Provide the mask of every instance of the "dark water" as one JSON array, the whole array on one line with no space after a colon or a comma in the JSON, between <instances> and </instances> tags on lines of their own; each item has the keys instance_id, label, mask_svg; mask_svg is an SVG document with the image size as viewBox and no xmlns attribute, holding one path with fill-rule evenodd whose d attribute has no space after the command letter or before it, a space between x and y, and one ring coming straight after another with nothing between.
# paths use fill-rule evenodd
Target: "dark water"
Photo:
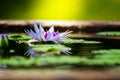
<instances>
[{"instance_id":1,"label":"dark water","mask_svg":"<svg viewBox=\"0 0 120 80\"><path fill-rule=\"evenodd\" d=\"M74 55L77 56L75 55L79 56L92 57L94 56L91 54L91 51L95 50L106 49L120 49L120 44L118 43L114 43L113 41L111 42L107 41L109 42L96 43L92 43L88 44L90 43L86 44L88 43L83 44L85 43L77 44L68 44L65 46L71 47L72 51L71 49L72 54L70 55Z\"/></svg>"}]
</instances>

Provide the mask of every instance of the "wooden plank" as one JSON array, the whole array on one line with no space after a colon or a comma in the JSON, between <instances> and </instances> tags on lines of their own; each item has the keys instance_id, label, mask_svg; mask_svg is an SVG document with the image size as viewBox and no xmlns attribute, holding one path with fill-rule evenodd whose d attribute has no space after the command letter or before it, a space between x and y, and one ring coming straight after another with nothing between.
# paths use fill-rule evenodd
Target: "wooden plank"
<instances>
[{"instance_id":1,"label":"wooden plank","mask_svg":"<svg viewBox=\"0 0 120 80\"><path fill-rule=\"evenodd\" d=\"M13 70L7 69L2 70L4 69L0 70L0 80L8 79L6 80L10 79L14 80L14 79L18 80L18 79L22 80L20 79L32 79L36 80L34 79L49 80L47 79L52 80L72 80L70 79L74 80L78 80L76 79L81 80L81 79L84 80L99 80L97 79L102 80L120 80L120 73L114 72L116 71L101 69L102 70L98 69L100 70L87 69L73 70L68 70L60 69L62 70L58 69L60 70L52 69L45 69L47 70L43 69L17 69Z\"/></svg>"},{"instance_id":2,"label":"wooden plank","mask_svg":"<svg viewBox=\"0 0 120 80\"><path fill-rule=\"evenodd\" d=\"M115 30L120 31L120 22L100 22L90 21L92 22L88 21L89 22L85 21L55 21L49 20L51 21L47 20L36 20L37 23L40 23L44 26L42 27L49 28L51 26L55 26L56 31L57 30L64 31L68 29L72 30L74 33L75 33L80 31L88 33L92 33L101 31L110 30L110 31ZM0 24L0 32L24 32L24 29L33 28L33 23L36 21L31 20L25 21L21 20L20 22L20 20L16 21L15 19L15 21L9 20L4 20L2 21L1 19Z\"/></svg>"}]
</instances>

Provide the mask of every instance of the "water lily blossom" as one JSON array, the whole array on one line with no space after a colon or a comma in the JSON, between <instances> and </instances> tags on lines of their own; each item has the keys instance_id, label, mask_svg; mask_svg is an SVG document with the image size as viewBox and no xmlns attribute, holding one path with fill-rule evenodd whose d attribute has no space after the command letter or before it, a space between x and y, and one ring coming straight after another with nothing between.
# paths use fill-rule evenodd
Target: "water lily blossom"
<instances>
[{"instance_id":1,"label":"water lily blossom","mask_svg":"<svg viewBox=\"0 0 120 80\"><path fill-rule=\"evenodd\" d=\"M41 25L38 27L37 23L34 23L34 30L36 31L30 30L32 29L28 30L28 29L24 31L27 33L27 34L33 37L35 41L40 42L44 42L51 41L57 43L61 41L67 37L68 37L68 34L72 32L70 31L68 31L68 30L62 33L59 33L57 30L55 33L53 25L48 31L45 31Z\"/></svg>"}]
</instances>

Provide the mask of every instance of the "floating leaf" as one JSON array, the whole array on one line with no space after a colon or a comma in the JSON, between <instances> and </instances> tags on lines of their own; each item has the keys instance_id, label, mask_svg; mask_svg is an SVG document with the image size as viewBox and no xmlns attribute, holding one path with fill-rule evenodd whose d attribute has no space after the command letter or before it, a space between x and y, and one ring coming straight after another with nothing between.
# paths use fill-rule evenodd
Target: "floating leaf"
<instances>
[{"instance_id":1,"label":"floating leaf","mask_svg":"<svg viewBox=\"0 0 120 80\"><path fill-rule=\"evenodd\" d=\"M91 41L80 39L76 39L68 38L64 40L60 43L67 44L95 44L100 43L102 42L96 41Z\"/></svg>"},{"instance_id":2,"label":"floating leaf","mask_svg":"<svg viewBox=\"0 0 120 80\"><path fill-rule=\"evenodd\" d=\"M74 66L78 65L76 66L88 66L86 67L91 66L116 66L120 65L120 56L116 58L117 57L113 57L109 58L108 55L102 56L98 55L98 57L94 58L91 59L91 58L82 57L78 56L56 56L52 57L50 56L42 57L34 58L30 58L26 59L28 58L25 58L21 57L23 58L17 57L12 57L9 59L4 59L0 60L0 63L3 64L7 65L9 67L16 67L14 68L19 67L49 67L53 66L52 67L68 65Z\"/></svg>"},{"instance_id":3,"label":"floating leaf","mask_svg":"<svg viewBox=\"0 0 120 80\"><path fill-rule=\"evenodd\" d=\"M25 34L21 33L22 34L13 33L12 35L12 33L8 35L8 38L11 40L28 40L33 38Z\"/></svg>"},{"instance_id":4,"label":"floating leaf","mask_svg":"<svg viewBox=\"0 0 120 80\"><path fill-rule=\"evenodd\" d=\"M118 31L107 31L103 32L100 32L96 33L97 35L110 36L120 36L120 32Z\"/></svg>"},{"instance_id":5,"label":"floating leaf","mask_svg":"<svg viewBox=\"0 0 120 80\"><path fill-rule=\"evenodd\" d=\"M103 49L101 50L96 50L92 51L93 54L97 54L108 55L112 55L110 56L115 55L120 55L120 49Z\"/></svg>"}]
</instances>

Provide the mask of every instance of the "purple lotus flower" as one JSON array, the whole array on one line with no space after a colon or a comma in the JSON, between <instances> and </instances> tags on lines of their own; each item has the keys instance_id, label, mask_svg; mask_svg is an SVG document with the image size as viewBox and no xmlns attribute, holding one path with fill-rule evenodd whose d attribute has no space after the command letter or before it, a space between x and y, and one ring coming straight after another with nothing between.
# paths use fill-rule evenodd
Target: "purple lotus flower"
<instances>
[{"instance_id":1,"label":"purple lotus flower","mask_svg":"<svg viewBox=\"0 0 120 80\"><path fill-rule=\"evenodd\" d=\"M26 33L31 36L36 40L38 41L36 42L41 42L54 41L52 42L58 43L59 42L69 36L67 35L72 31L68 31L68 30L62 33L59 33L57 30L55 33L53 25L48 31L46 31L44 30L40 24L40 27L38 27L37 23L34 23L34 25L35 33L34 31L30 29L31 30L25 30Z\"/></svg>"}]
</instances>

